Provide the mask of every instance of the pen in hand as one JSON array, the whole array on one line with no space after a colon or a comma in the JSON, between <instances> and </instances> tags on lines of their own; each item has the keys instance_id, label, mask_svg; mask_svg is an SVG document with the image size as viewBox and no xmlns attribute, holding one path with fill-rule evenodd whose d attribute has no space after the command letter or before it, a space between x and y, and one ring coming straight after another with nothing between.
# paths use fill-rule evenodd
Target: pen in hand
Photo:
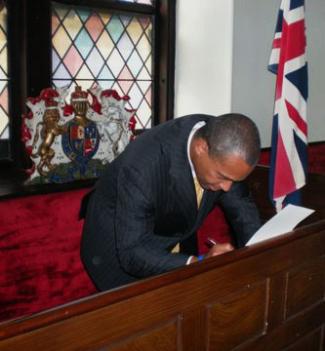
<instances>
[{"instance_id":1,"label":"pen in hand","mask_svg":"<svg viewBox=\"0 0 325 351\"><path fill-rule=\"evenodd\" d=\"M206 258L213 256L217 256L224 253L234 250L234 247L229 243L220 243L213 239L209 237L208 237L205 243L208 247L209 248L209 252L206 254Z\"/></svg>"},{"instance_id":2,"label":"pen in hand","mask_svg":"<svg viewBox=\"0 0 325 351\"><path fill-rule=\"evenodd\" d=\"M218 244L218 242L217 242L213 239L209 237L208 237L206 241L205 240L205 244L210 248L213 247L213 246Z\"/></svg>"}]
</instances>

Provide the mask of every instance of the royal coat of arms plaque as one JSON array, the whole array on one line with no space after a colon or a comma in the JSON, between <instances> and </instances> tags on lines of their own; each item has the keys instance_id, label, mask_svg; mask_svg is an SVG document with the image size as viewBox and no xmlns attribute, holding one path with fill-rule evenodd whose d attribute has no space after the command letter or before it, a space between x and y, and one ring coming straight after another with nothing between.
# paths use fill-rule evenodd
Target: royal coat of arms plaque
<instances>
[{"instance_id":1,"label":"royal coat of arms plaque","mask_svg":"<svg viewBox=\"0 0 325 351\"><path fill-rule=\"evenodd\" d=\"M81 86L76 86L70 97L70 103L67 103L68 87L43 89L37 98L27 98L28 113L23 115L22 132L22 139L32 164L31 168L26 171L29 175L27 183L63 183L81 179L97 178L103 170L105 165L117 157L134 137L135 121L134 110L128 110L125 106L130 97L120 96L115 90L103 90L98 86L87 91L82 90Z\"/></svg>"}]
</instances>

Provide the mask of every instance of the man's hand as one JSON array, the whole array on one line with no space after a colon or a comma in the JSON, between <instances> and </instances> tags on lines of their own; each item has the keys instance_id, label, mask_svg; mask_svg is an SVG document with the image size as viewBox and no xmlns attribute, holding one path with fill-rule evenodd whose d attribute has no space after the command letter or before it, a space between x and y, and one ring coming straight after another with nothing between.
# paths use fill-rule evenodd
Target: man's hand
<instances>
[{"instance_id":1,"label":"man's hand","mask_svg":"<svg viewBox=\"0 0 325 351\"><path fill-rule=\"evenodd\" d=\"M207 258L220 255L234 250L234 247L229 243L216 243L214 244L213 244L208 252L208 253L205 254L203 258ZM190 264L198 261L198 257L194 256L192 256L189 262ZM201 258L202 260L202 255Z\"/></svg>"},{"instance_id":2,"label":"man's hand","mask_svg":"<svg viewBox=\"0 0 325 351\"><path fill-rule=\"evenodd\" d=\"M230 251L234 250L234 247L229 243L215 243L217 244L213 245L205 256L205 258L207 258L220 255Z\"/></svg>"}]
</instances>

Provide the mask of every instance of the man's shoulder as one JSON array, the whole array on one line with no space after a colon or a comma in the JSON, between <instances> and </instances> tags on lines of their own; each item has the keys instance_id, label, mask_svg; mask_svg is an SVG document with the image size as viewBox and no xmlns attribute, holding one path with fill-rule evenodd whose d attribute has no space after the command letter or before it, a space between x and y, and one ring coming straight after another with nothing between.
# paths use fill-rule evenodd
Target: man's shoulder
<instances>
[{"instance_id":1,"label":"man's shoulder","mask_svg":"<svg viewBox=\"0 0 325 351\"><path fill-rule=\"evenodd\" d=\"M192 128L195 124L201 121L207 121L211 118L213 118L213 116L201 114L192 114L184 116L175 118L162 123L158 125L143 133L143 137L144 136L149 139L152 137L156 138L162 135L167 135L172 137L173 135L172 133L178 134L182 134L187 135Z\"/></svg>"},{"instance_id":2,"label":"man's shoulder","mask_svg":"<svg viewBox=\"0 0 325 351\"><path fill-rule=\"evenodd\" d=\"M193 125L198 122L203 121L207 121L212 118L214 118L214 116L205 114L189 114L191 115L180 116L182 117L177 117L170 121L165 123L172 123L182 125L182 124L187 125L185 124Z\"/></svg>"},{"instance_id":3,"label":"man's shoulder","mask_svg":"<svg viewBox=\"0 0 325 351\"><path fill-rule=\"evenodd\" d=\"M157 161L162 156L177 152L178 149L185 150L188 136L194 125L198 122L203 121L207 121L211 116L199 114L194 114L176 118L172 120L162 123L144 132L128 145L122 154L123 154L123 161L125 161L133 163L136 158L138 164L143 164L143 162L148 162L148 159L153 158L157 158Z\"/></svg>"}]
</instances>

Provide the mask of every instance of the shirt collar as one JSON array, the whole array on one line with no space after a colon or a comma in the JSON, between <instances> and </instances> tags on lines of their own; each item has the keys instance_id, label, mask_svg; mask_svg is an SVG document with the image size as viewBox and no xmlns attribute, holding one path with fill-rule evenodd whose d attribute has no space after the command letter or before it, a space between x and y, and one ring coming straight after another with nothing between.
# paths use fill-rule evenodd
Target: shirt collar
<instances>
[{"instance_id":1,"label":"shirt collar","mask_svg":"<svg viewBox=\"0 0 325 351\"><path fill-rule=\"evenodd\" d=\"M187 143L187 154L188 160L190 165L193 178L196 178L196 174L194 168L190 155L190 146L194 135L197 130L203 127L206 123L207 122L201 121L194 125L189 135Z\"/></svg>"}]
</instances>

